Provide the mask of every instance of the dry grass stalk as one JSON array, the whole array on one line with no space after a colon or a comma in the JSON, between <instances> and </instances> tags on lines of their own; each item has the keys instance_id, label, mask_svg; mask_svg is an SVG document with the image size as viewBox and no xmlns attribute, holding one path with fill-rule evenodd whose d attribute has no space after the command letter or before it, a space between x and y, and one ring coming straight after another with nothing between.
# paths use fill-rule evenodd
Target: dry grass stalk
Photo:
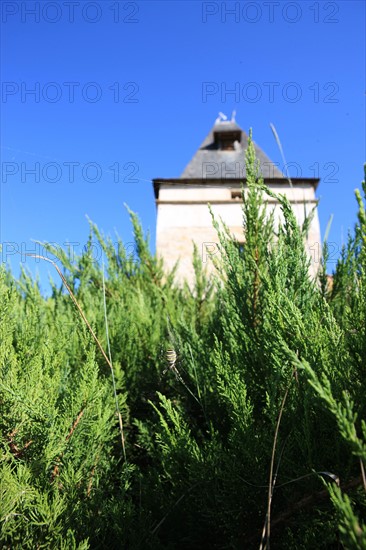
<instances>
[{"instance_id":1,"label":"dry grass stalk","mask_svg":"<svg viewBox=\"0 0 366 550\"><path fill-rule=\"evenodd\" d=\"M79 413L77 417L72 425L70 430L66 437L66 441L67 443L73 434L83 415L85 409L82 409ZM57 462L54 468L52 473L51 480L52 482L59 474L59 465L62 457L62 453L57 459L56 462Z\"/></svg>"},{"instance_id":2,"label":"dry grass stalk","mask_svg":"<svg viewBox=\"0 0 366 550\"><path fill-rule=\"evenodd\" d=\"M287 388L284 396L282 401L276 425L272 451L272 455L271 459L269 480L268 491L268 499L267 512L265 521L262 533L261 543L259 549L262 550L270 550L270 536L271 508L273 493L277 475L273 480L274 464L275 455L277 444L279 428L284 408L292 380L292 378ZM295 370L293 374L295 376ZM263 545L265 540L265 546Z\"/></svg>"},{"instance_id":3,"label":"dry grass stalk","mask_svg":"<svg viewBox=\"0 0 366 550\"><path fill-rule=\"evenodd\" d=\"M36 254L27 253L26 256L27 256L44 260L52 264L55 268L63 282L70 296L82 318L93 338L106 362L111 370L112 376L114 382L114 375L113 366L110 360L106 354L101 344L93 330L84 313L76 298L68 284L66 279L57 265L54 261L44 256ZM125 462L126 460L125 442L123 426L122 417L117 404L117 414L119 422L120 431L122 447Z\"/></svg>"}]
</instances>

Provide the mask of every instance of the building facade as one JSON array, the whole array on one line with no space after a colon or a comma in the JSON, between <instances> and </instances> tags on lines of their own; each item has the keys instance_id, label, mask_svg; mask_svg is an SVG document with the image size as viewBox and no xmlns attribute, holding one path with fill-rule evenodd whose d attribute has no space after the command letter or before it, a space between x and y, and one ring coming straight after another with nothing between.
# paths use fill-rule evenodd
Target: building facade
<instances>
[{"instance_id":1,"label":"building facade","mask_svg":"<svg viewBox=\"0 0 366 550\"><path fill-rule=\"evenodd\" d=\"M186 279L190 285L195 277L192 262L194 242L197 246L203 263L209 274L213 269L212 257L218 253L218 239L208 207L209 202L216 219L222 219L239 242L245 244L245 236L243 228L241 185L246 182L245 153L248 143L248 136L233 119L229 121L219 117L211 130L179 178L157 179L153 180L157 211L156 251L158 255L164 259L165 266L170 271L179 260L177 275L179 283ZM310 214L317 202L315 194L319 179L311 178L292 178L290 182L258 146L254 144L264 182L274 192L286 195L291 204L299 223L302 224L306 216ZM319 267L320 245L320 228L317 210L311 224L306 245L307 250L312 261L311 271L314 275ZM274 212L275 223L278 223L282 216L278 202L270 198L266 198L267 208Z\"/></svg>"}]
</instances>

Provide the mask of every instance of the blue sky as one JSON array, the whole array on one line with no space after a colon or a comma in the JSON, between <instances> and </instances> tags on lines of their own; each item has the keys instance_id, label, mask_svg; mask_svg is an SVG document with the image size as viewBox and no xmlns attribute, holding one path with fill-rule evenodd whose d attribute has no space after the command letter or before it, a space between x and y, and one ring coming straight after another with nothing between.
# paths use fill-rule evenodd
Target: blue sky
<instances>
[{"instance_id":1,"label":"blue sky","mask_svg":"<svg viewBox=\"0 0 366 550\"><path fill-rule=\"evenodd\" d=\"M71 241L77 253L85 245L89 230L86 215L114 239L116 231L127 244L133 240L130 221L124 203L139 214L144 230L150 231L153 250L155 238L156 212L151 180L158 177L178 177L210 129L219 111L230 115L235 108L237 121L246 132L252 126L254 139L271 159L283 169L283 162L269 125L274 124L280 137L291 175L295 177L299 169L304 177L320 176L318 192L322 235L330 215L335 214L329 239L334 245L333 258L355 222L356 208L353 190L361 184L365 154L365 5L363 1L313 2L208 2L192 1L85 2L81 1L2 2L1 193L1 223L0 241L4 244L2 257L17 273L21 258L11 253L14 247L22 251L37 250L31 240L49 241L61 245ZM23 263L33 274L39 271L44 289L50 266L42 266L33 259L23 257Z\"/></svg>"}]
</instances>

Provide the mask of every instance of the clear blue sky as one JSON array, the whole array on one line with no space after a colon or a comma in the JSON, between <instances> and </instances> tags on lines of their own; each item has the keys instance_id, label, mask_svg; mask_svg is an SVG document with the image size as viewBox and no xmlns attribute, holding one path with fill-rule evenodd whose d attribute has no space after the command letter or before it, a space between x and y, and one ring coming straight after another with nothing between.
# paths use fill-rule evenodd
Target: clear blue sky
<instances>
[{"instance_id":1,"label":"clear blue sky","mask_svg":"<svg viewBox=\"0 0 366 550\"><path fill-rule=\"evenodd\" d=\"M3 0L2 19L1 241L29 251L34 250L32 239L59 243L73 242L76 250L80 252L88 236L87 214L105 234L114 236L116 230L125 242L132 242L131 224L123 203L138 213L145 229L151 232L152 247L155 240L156 212L151 180L157 177L178 177L210 129L219 111L230 114L235 108L238 122L246 132L252 126L254 138L271 159L283 167L282 159L269 125L274 124L280 137L292 177L300 169L303 176L321 178L318 191L322 235L332 212L334 219L329 240L334 243L334 254L355 223L356 207L353 190L361 184L365 154L365 3L361 1L315 2L311 1L225 2L175 1L103 2L20 2ZM34 273L39 272L44 282L52 266L41 266L28 258L25 265ZM17 272L21 258L3 252L3 256Z\"/></svg>"}]
</instances>

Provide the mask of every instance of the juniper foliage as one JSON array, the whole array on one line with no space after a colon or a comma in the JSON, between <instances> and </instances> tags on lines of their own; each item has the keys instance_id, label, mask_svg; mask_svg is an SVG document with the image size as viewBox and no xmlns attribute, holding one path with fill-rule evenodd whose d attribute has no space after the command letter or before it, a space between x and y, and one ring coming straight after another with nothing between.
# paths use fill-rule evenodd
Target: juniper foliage
<instances>
[{"instance_id":1,"label":"juniper foliage","mask_svg":"<svg viewBox=\"0 0 366 550\"><path fill-rule=\"evenodd\" d=\"M116 245L91 223L89 243L82 255L73 259L70 252L47 248L59 257L68 284L105 350L108 346L104 314L105 300L118 403L123 421L126 461L122 452L111 372L63 285L53 281L51 297L43 297L38 285L24 270L18 280L3 267L0 277L0 416L1 439L0 492L1 548L141 548L145 549L254 548L262 547L289 548L366 548L365 499L366 427L365 420L366 290L366 219L364 201L358 191L359 218L337 265L331 287L326 276L326 245L317 281L311 278L304 240L310 219L300 228L284 195L275 196L282 208L282 222L276 227L265 203L273 193L263 185L250 138L247 154L247 178L242 191L245 245L240 247L220 220L212 219L219 236L220 254L215 278L207 277L196 249L194 255L196 287L174 285L174 271L165 274L162 262L151 254L137 217L131 212L138 257L132 257L120 240ZM106 266L105 288L103 284L103 268L92 256L94 242L103 248ZM174 348L177 360L170 369L164 352Z\"/></svg>"}]
</instances>

